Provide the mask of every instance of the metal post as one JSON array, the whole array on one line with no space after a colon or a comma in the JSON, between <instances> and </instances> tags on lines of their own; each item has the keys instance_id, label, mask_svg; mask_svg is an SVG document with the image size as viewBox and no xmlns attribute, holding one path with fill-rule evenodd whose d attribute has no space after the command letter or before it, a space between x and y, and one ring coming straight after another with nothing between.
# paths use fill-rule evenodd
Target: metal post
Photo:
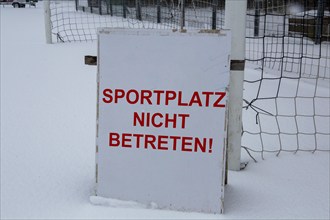
<instances>
[{"instance_id":1,"label":"metal post","mask_svg":"<svg viewBox=\"0 0 330 220\"><path fill-rule=\"evenodd\" d=\"M315 44L320 44L322 39L322 30L324 14L324 0L318 0L317 7L317 15L315 31Z\"/></svg>"},{"instance_id":2,"label":"metal post","mask_svg":"<svg viewBox=\"0 0 330 220\"><path fill-rule=\"evenodd\" d=\"M157 0L157 23L161 23L161 13L160 0Z\"/></svg>"},{"instance_id":3,"label":"metal post","mask_svg":"<svg viewBox=\"0 0 330 220\"><path fill-rule=\"evenodd\" d=\"M110 13L109 0L107 0L105 1L106 5L106 14L109 15Z\"/></svg>"},{"instance_id":4,"label":"metal post","mask_svg":"<svg viewBox=\"0 0 330 220\"><path fill-rule=\"evenodd\" d=\"M102 15L102 0L98 0L98 2L99 14Z\"/></svg>"},{"instance_id":5,"label":"metal post","mask_svg":"<svg viewBox=\"0 0 330 220\"><path fill-rule=\"evenodd\" d=\"M112 0L107 0L110 2L108 2L110 9L110 15L113 16L113 9L112 4Z\"/></svg>"},{"instance_id":6,"label":"metal post","mask_svg":"<svg viewBox=\"0 0 330 220\"><path fill-rule=\"evenodd\" d=\"M79 0L75 0L75 6L77 12L78 10Z\"/></svg>"},{"instance_id":7,"label":"metal post","mask_svg":"<svg viewBox=\"0 0 330 220\"><path fill-rule=\"evenodd\" d=\"M141 11L141 7L140 0L135 0L136 6L136 19L140 20L141 22L142 18Z\"/></svg>"},{"instance_id":8,"label":"metal post","mask_svg":"<svg viewBox=\"0 0 330 220\"><path fill-rule=\"evenodd\" d=\"M123 6L123 18L126 18L127 17L126 8L126 0L122 0Z\"/></svg>"},{"instance_id":9,"label":"metal post","mask_svg":"<svg viewBox=\"0 0 330 220\"><path fill-rule=\"evenodd\" d=\"M45 30L46 42L47 44L51 44L52 42L52 32L51 27L52 29L51 20L51 15L50 4L50 0L44 0L44 14Z\"/></svg>"},{"instance_id":10,"label":"metal post","mask_svg":"<svg viewBox=\"0 0 330 220\"><path fill-rule=\"evenodd\" d=\"M90 2L90 13L93 13L93 8L94 6L93 2Z\"/></svg>"},{"instance_id":11,"label":"metal post","mask_svg":"<svg viewBox=\"0 0 330 220\"><path fill-rule=\"evenodd\" d=\"M245 55L245 35L246 27L245 29L246 18L247 0L226 0L225 5L225 28L231 29L232 42L231 43L231 55L230 78L229 90L228 111L227 145L228 159L228 169L239 171L241 167L241 145L242 123L243 90Z\"/></svg>"},{"instance_id":12,"label":"metal post","mask_svg":"<svg viewBox=\"0 0 330 220\"><path fill-rule=\"evenodd\" d=\"M254 25L254 36L259 36L260 19L260 14L261 2L262 1L258 0L254 3L256 4L255 7Z\"/></svg>"},{"instance_id":13,"label":"metal post","mask_svg":"<svg viewBox=\"0 0 330 220\"><path fill-rule=\"evenodd\" d=\"M180 26L181 29L184 29L185 25L185 0L180 0L181 11Z\"/></svg>"},{"instance_id":14,"label":"metal post","mask_svg":"<svg viewBox=\"0 0 330 220\"><path fill-rule=\"evenodd\" d=\"M218 0L213 0L212 3L212 25L211 25L213 30L217 29L216 28L216 26L217 12Z\"/></svg>"}]
</instances>

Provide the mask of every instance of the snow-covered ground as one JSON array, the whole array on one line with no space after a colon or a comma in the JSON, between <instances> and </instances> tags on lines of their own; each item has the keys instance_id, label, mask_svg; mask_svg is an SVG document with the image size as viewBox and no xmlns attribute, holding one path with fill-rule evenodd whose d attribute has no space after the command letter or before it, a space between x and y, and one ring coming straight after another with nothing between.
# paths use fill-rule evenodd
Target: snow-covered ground
<instances>
[{"instance_id":1,"label":"snow-covered ground","mask_svg":"<svg viewBox=\"0 0 330 220\"><path fill-rule=\"evenodd\" d=\"M108 206L93 205L90 201L94 185L96 94L96 67L84 65L84 55L96 55L96 42L88 43L45 44L42 3L36 8L15 9L11 7L0 7L1 49L1 207L1 219L116 219L120 218L179 219L290 219L330 219L330 154L325 152L308 153L300 152L296 154L282 153L277 157L271 154L255 163L244 153L243 159L250 162L246 169L240 172L229 172L229 181L225 193L225 214L221 215L179 212L155 209L152 205L148 207L131 202L107 201ZM92 197L94 203L105 203Z\"/></svg>"}]
</instances>

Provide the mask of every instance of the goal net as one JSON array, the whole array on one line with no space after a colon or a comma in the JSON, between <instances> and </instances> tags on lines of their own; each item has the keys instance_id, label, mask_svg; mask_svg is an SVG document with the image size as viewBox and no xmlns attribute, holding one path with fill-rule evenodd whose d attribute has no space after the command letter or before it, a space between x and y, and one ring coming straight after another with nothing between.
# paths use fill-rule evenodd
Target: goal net
<instances>
[{"instance_id":1,"label":"goal net","mask_svg":"<svg viewBox=\"0 0 330 220\"><path fill-rule=\"evenodd\" d=\"M287 1L283 0L271 1L261 1L255 0L250 2L247 13L246 46L246 59L253 74L245 74L244 92L244 107L243 112L244 124L243 147L250 151L259 152L263 155L267 152L274 152L278 154L284 151L294 152L301 151L329 151L330 129L330 29L330 22L329 1Z\"/></svg>"},{"instance_id":2,"label":"goal net","mask_svg":"<svg viewBox=\"0 0 330 220\"><path fill-rule=\"evenodd\" d=\"M50 12L52 35L52 42L88 41L97 39L96 30L101 27L136 28L159 29L177 29L181 27L199 29L218 29L223 26L224 8L224 1L207 0L203 1L189 0L191 1L175 0L62 0L50 0Z\"/></svg>"},{"instance_id":3,"label":"goal net","mask_svg":"<svg viewBox=\"0 0 330 220\"><path fill-rule=\"evenodd\" d=\"M259 0L249 0L247 9L246 38L246 65L244 87L244 92L242 148L252 155L259 155L263 157L265 153L273 153L305 151L313 152L318 151L330 151L330 26L329 1L323 0L314 1L308 0L277 0L273 1ZM222 29L224 24L225 0L77 0L67 1L51 0L50 7L52 42L92 41L97 39L96 29L100 27L142 28L157 29Z\"/></svg>"}]
</instances>

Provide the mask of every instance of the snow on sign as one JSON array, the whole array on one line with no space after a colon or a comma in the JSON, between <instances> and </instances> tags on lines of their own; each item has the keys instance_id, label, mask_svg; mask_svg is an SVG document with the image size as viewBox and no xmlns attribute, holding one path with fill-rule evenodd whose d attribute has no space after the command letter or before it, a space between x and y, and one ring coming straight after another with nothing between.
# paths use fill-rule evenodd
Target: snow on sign
<instances>
[{"instance_id":1,"label":"snow on sign","mask_svg":"<svg viewBox=\"0 0 330 220\"><path fill-rule=\"evenodd\" d=\"M98 35L98 101L96 173L96 195L101 197L133 201L145 204L157 204L158 208L214 213L221 213L223 209L225 147L225 118L227 94L226 90L229 80L229 66L230 36L229 32L207 33L200 31L188 31L184 33L172 30L110 29L100 29Z\"/></svg>"}]
</instances>

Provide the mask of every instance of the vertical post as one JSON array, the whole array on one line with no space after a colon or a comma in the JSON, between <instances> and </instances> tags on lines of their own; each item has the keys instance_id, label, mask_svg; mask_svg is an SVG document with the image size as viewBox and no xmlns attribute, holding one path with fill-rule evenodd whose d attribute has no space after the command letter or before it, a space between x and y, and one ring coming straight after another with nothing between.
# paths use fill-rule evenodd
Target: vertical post
<instances>
[{"instance_id":1,"label":"vertical post","mask_svg":"<svg viewBox=\"0 0 330 220\"><path fill-rule=\"evenodd\" d=\"M126 18L127 17L126 10L126 0L122 0L123 6L123 18Z\"/></svg>"},{"instance_id":2,"label":"vertical post","mask_svg":"<svg viewBox=\"0 0 330 220\"><path fill-rule=\"evenodd\" d=\"M136 19L140 20L141 22L142 18L141 9L141 5L140 0L135 0L136 6Z\"/></svg>"},{"instance_id":3,"label":"vertical post","mask_svg":"<svg viewBox=\"0 0 330 220\"><path fill-rule=\"evenodd\" d=\"M98 0L98 2L99 14L102 15L102 0Z\"/></svg>"},{"instance_id":4,"label":"vertical post","mask_svg":"<svg viewBox=\"0 0 330 220\"><path fill-rule=\"evenodd\" d=\"M45 30L46 42L47 44L51 44L52 42L51 23L51 15L50 4L50 0L44 0L44 14Z\"/></svg>"},{"instance_id":5,"label":"vertical post","mask_svg":"<svg viewBox=\"0 0 330 220\"><path fill-rule=\"evenodd\" d=\"M241 167L241 145L242 123L243 88L245 56L245 41L246 19L247 0L226 0L225 5L225 28L231 29L232 42L231 43L231 54L230 77L229 91L228 110L227 144L228 162L228 169L238 171Z\"/></svg>"},{"instance_id":6,"label":"vertical post","mask_svg":"<svg viewBox=\"0 0 330 220\"><path fill-rule=\"evenodd\" d=\"M180 2L181 10L180 25L181 30L184 29L185 25L185 0L179 0Z\"/></svg>"},{"instance_id":7,"label":"vertical post","mask_svg":"<svg viewBox=\"0 0 330 220\"><path fill-rule=\"evenodd\" d=\"M79 0L75 0L75 6L77 12L78 10Z\"/></svg>"},{"instance_id":8,"label":"vertical post","mask_svg":"<svg viewBox=\"0 0 330 220\"><path fill-rule=\"evenodd\" d=\"M161 23L161 13L160 0L157 0L157 23Z\"/></svg>"},{"instance_id":9,"label":"vertical post","mask_svg":"<svg viewBox=\"0 0 330 220\"><path fill-rule=\"evenodd\" d=\"M211 27L212 25L212 30L215 30L216 28L217 11L218 4L218 0L212 0L212 23Z\"/></svg>"},{"instance_id":10,"label":"vertical post","mask_svg":"<svg viewBox=\"0 0 330 220\"><path fill-rule=\"evenodd\" d=\"M260 10L261 2L260 0L256 0L255 3L256 4L255 7L254 25L254 36L259 36L260 19Z\"/></svg>"},{"instance_id":11,"label":"vertical post","mask_svg":"<svg viewBox=\"0 0 330 220\"><path fill-rule=\"evenodd\" d=\"M108 2L110 9L110 15L113 16L113 9L112 4L112 0L108 0Z\"/></svg>"},{"instance_id":12,"label":"vertical post","mask_svg":"<svg viewBox=\"0 0 330 220\"><path fill-rule=\"evenodd\" d=\"M110 13L109 0L107 0L105 1L106 5L106 14L109 15Z\"/></svg>"},{"instance_id":13,"label":"vertical post","mask_svg":"<svg viewBox=\"0 0 330 220\"><path fill-rule=\"evenodd\" d=\"M315 31L315 44L320 44L322 39L322 30L324 14L324 0L318 0L317 5L317 15Z\"/></svg>"}]
</instances>

